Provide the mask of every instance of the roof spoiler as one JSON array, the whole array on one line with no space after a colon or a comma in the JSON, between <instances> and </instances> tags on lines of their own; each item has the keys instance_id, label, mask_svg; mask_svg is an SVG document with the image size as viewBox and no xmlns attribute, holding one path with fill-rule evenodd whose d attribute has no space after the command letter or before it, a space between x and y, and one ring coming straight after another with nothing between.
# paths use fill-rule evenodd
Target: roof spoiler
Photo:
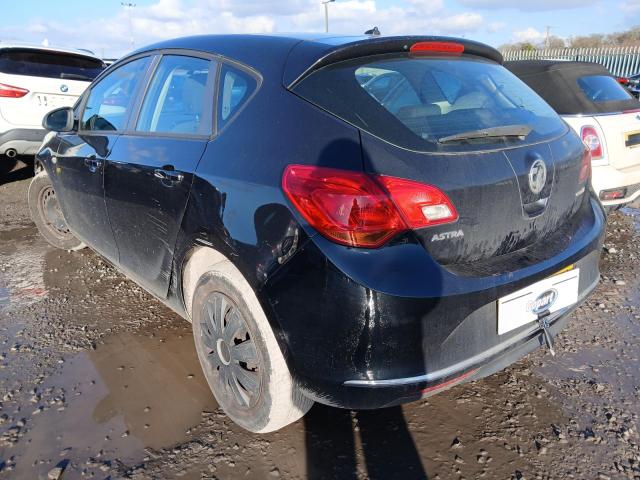
<instances>
[{"instance_id":1,"label":"roof spoiler","mask_svg":"<svg viewBox=\"0 0 640 480\"><path fill-rule=\"evenodd\" d=\"M351 42L335 44L318 41L304 41L295 46L290 53L286 63L284 75L284 85L290 89L311 73L329 64L366 56L394 53L409 52L414 44L424 42L453 43L463 45L465 54L480 56L500 64L504 63L502 53L491 47L481 43L458 38L434 36L410 36L376 37L367 36L358 38Z\"/></svg>"}]
</instances>

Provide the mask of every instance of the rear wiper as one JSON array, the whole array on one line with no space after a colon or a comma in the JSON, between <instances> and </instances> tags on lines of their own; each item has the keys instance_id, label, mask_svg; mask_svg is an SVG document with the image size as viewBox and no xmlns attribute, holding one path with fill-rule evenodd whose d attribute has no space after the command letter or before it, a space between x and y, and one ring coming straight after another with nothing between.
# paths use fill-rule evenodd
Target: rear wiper
<instances>
[{"instance_id":1,"label":"rear wiper","mask_svg":"<svg viewBox=\"0 0 640 480\"><path fill-rule=\"evenodd\" d=\"M82 80L93 81L93 78L89 76L81 74L69 73L61 73L61 75L60 75L62 79L71 79Z\"/></svg>"},{"instance_id":2,"label":"rear wiper","mask_svg":"<svg viewBox=\"0 0 640 480\"><path fill-rule=\"evenodd\" d=\"M523 139L531 132L532 128L527 125L522 124L520 125L509 125L476 130L455 134L438 139L438 143L445 143L473 139L505 137L518 137Z\"/></svg>"}]
</instances>

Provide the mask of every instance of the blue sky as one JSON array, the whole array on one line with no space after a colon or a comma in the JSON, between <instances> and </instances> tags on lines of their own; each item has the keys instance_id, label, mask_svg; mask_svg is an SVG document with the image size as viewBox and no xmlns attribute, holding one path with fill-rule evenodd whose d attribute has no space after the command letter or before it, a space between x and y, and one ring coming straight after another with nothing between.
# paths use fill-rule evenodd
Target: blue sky
<instances>
[{"instance_id":1,"label":"blue sky","mask_svg":"<svg viewBox=\"0 0 640 480\"><path fill-rule=\"evenodd\" d=\"M0 26L0 41L16 40L39 43L46 40L51 44L91 49L103 56L117 57L131 49L129 17L130 12L134 48L165 38L200 33L221 33L323 31L325 14L319 0L132 0L137 5L128 13L119 0L104 0L97 2L69 0L62 3L42 0L23 0L3 9L3 17ZM375 25L385 34L416 33L464 36L497 46L509 42L526 40L536 42L542 40L546 25L552 26L552 33L564 38L593 33L608 33L625 29L640 23L640 0L408 0L336 0L330 7L331 31L342 33L361 33Z\"/></svg>"}]
</instances>

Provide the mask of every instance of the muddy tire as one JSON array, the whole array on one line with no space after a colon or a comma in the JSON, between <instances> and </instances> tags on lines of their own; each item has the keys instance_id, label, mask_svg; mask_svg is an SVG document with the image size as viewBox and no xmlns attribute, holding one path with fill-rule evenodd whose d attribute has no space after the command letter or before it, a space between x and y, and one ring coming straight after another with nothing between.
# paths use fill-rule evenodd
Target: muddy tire
<instances>
[{"instance_id":1,"label":"muddy tire","mask_svg":"<svg viewBox=\"0 0 640 480\"><path fill-rule=\"evenodd\" d=\"M29 186L28 195L28 201L31 217L38 229L41 235L53 246L60 249L76 251L86 247L84 243L79 240L72 234L67 225L60 208L59 203L52 185L46 172L42 171L33 178Z\"/></svg>"},{"instance_id":2,"label":"muddy tire","mask_svg":"<svg viewBox=\"0 0 640 480\"><path fill-rule=\"evenodd\" d=\"M230 265L226 272L210 271L201 276L195 288L192 305L193 332L198 356L208 383L219 405L234 422L251 432L264 433L277 430L299 419L311 408L313 401L305 397L296 386L267 319L253 291L242 277L242 282L234 282L229 273L238 272Z\"/></svg>"}]
</instances>

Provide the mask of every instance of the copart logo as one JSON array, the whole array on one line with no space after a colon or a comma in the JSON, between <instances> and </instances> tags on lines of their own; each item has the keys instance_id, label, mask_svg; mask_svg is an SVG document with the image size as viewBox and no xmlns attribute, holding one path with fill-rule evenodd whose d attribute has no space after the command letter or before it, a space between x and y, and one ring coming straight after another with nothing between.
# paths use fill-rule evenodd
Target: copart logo
<instances>
[{"instance_id":1,"label":"copart logo","mask_svg":"<svg viewBox=\"0 0 640 480\"><path fill-rule=\"evenodd\" d=\"M431 242L447 240L457 238L464 237L464 234L463 230L455 230L457 231L452 231L440 233L438 234L434 234L431 239Z\"/></svg>"},{"instance_id":2,"label":"copart logo","mask_svg":"<svg viewBox=\"0 0 640 480\"><path fill-rule=\"evenodd\" d=\"M547 169L545 164L543 160L537 159L532 165L530 169L528 177L530 190L535 194L540 193L543 189L546 183L547 177Z\"/></svg>"},{"instance_id":3,"label":"copart logo","mask_svg":"<svg viewBox=\"0 0 640 480\"><path fill-rule=\"evenodd\" d=\"M558 295L557 290L552 288L544 292L540 295L534 300L529 301L527 304L527 311L530 311L534 314L539 314L551 308L557 299Z\"/></svg>"}]
</instances>

